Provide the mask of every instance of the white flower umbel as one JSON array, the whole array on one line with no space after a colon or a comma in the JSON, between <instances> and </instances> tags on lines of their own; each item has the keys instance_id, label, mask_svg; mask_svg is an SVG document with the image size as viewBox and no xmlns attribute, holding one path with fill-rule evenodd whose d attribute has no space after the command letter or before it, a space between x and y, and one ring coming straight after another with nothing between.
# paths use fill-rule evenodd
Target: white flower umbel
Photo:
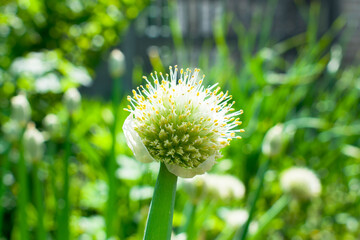
<instances>
[{"instance_id":1,"label":"white flower umbel","mask_svg":"<svg viewBox=\"0 0 360 240\"><path fill-rule=\"evenodd\" d=\"M269 129L264 138L262 145L262 150L263 154L267 156L272 157L276 156L281 153L284 143L284 128L282 124L278 124L276 125L270 129Z\"/></svg>"},{"instance_id":2,"label":"white flower umbel","mask_svg":"<svg viewBox=\"0 0 360 240\"><path fill-rule=\"evenodd\" d=\"M21 134L21 127L20 127L18 122L11 119L11 120L7 122L2 126L2 130L4 134L6 140L10 142L14 142L19 139L19 138Z\"/></svg>"},{"instance_id":3,"label":"white flower umbel","mask_svg":"<svg viewBox=\"0 0 360 240\"><path fill-rule=\"evenodd\" d=\"M114 49L110 54L109 61L109 70L110 74L113 78L117 78L123 76L126 70L126 66L125 57L123 53L119 50L118 49Z\"/></svg>"},{"instance_id":4,"label":"white flower umbel","mask_svg":"<svg viewBox=\"0 0 360 240\"><path fill-rule=\"evenodd\" d=\"M24 143L24 149L25 153L29 160L34 161L38 161L42 159L44 154L45 147L44 140L45 142L43 135L36 129L34 123L30 122L24 134L23 145Z\"/></svg>"},{"instance_id":5,"label":"white flower umbel","mask_svg":"<svg viewBox=\"0 0 360 240\"><path fill-rule=\"evenodd\" d=\"M207 192L207 187L205 183L205 176L208 174L203 174L205 175L198 175L193 178L189 179L182 179L180 183L180 185L184 191L188 194L189 197L191 202L195 205L197 204L207 196L208 190Z\"/></svg>"},{"instance_id":6,"label":"white flower umbel","mask_svg":"<svg viewBox=\"0 0 360 240\"><path fill-rule=\"evenodd\" d=\"M188 69L179 71L176 65L175 68L170 67L170 75L156 74L151 74L152 83L145 77L146 83L145 87L141 86L133 91L133 96L127 96L130 104L126 110L131 113L124 123L123 129L128 144L137 159L142 162L149 162L156 161L165 163L169 171L178 176L188 178L204 173L212 168L216 159L221 156L220 149L228 145L233 138L241 138L235 134L245 131L237 127L242 123L238 117L243 111L234 111L232 97L228 92L221 92L217 84L206 87L202 86L204 77L198 77L200 69L195 69L193 73Z\"/></svg>"},{"instance_id":7,"label":"white flower umbel","mask_svg":"<svg viewBox=\"0 0 360 240\"><path fill-rule=\"evenodd\" d=\"M79 92L76 88L71 88L65 92L63 97L63 101L66 107L70 114L71 114L77 110L80 106L81 102L81 96Z\"/></svg>"},{"instance_id":8,"label":"white flower umbel","mask_svg":"<svg viewBox=\"0 0 360 240\"><path fill-rule=\"evenodd\" d=\"M205 183L210 196L213 197L217 198L220 200L224 201L235 200L239 200L243 198L245 193L245 187L243 183L238 179L233 176L229 175L206 174L205 176L204 174Z\"/></svg>"},{"instance_id":9,"label":"white flower umbel","mask_svg":"<svg viewBox=\"0 0 360 240\"><path fill-rule=\"evenodd\" d=\"M26 126L26 123L30 120L31 114L31 110L30 105L27 99L24 95L20 94L11 99L11 119L17 122L22 126Z\"/></svg>"},{"instance_id":10,"label":"white flower umbel","mask_svg":"<svg viewBox=\"0 0 360 240\"><path fill-rule=\"evenodd\" d=\"M280 183L282 188L285 192L289 193L296 198L300 200L307 200L318 196L321 192L321 184L317 176L310 170L306 168L297 167L293 167L284 171L281 177Z\"/></svg>"},{"instance_id":11,"label":"white flower umbel","mask_svg":"<svg viewBox=\"0 0 360 240\"><path fill-rule=\"evenodd\" d=\"M43 120L43 124L47 132L51 135L55 135L59 132L60 126L60 122L58 117L54 114L48 114Z\"/></svg>"},{"instance_id":12,"label":"white flower umbel","mask_svg":"<svg viewBox=\"0 0 360 240\"><path fill-rule=\"evenodd\" d=\"M222 219L232 228L234 228L242 226L247 220L249 216L248 212L246 210L242 209L235 209L231 210L226 208L222 208L219 210L219 214Z\"/></svg>"},{"instance_id":13,"label":"white flower umbel","mask_svg":"<svg viewBox=\"0 0 360 240\"><path fill-rule=\"evenodd\" d=\"M245 193L245 187L241 181L234 177L230 175L205 174L200 176L197 176L191 179L186 179L182 181L182 185L184 189L189 195L194 203L196 203L205 197L209 197L213 199L224 201L235 200L239 200L243 198Z\"/></svg>"}]
</instances>

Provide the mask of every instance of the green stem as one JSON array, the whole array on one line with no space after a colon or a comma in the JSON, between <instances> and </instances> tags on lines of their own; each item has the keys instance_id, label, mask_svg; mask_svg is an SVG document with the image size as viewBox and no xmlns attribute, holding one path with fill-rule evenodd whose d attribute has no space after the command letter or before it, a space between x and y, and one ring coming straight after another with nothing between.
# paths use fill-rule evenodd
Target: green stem
<instances>
[{"instance_id":1,"label":"green stem","mask_svg":"<svg viewBox=\"0 0 360 240\"><path fill-rule=\"evenodd\" d=\"M172 221L175 199L176 191L177 177L168 171L164 163L161 163L159 174L156 183L147 221L145 232L144 240L169 240L171 236L172 228Z\"/></svg>"},{"instance_id":2,"label":"green stem","mask_svg":"<svg viewBox=\"0 0 360 240\"><path fill-rule=\"evenodd\" d=\"M112 96L113 112L114 120L111 128L112 142L108 164L108 183L109 187L107 204L106 217L106 229L107 239L114 235L114 217L116 216L114 213L116 199L115 184L116 180L115 176L116 166L116 150L115 152L116 144L116 132L118 116L118 110L120 98L120 86L121 78L113 78L113 91Z\"/></svg>"},{"instance_id":3,"label":"green stem","mask_svg":"<svg viewBox=\"0 0 360 240\"><path fill-rule=\"evenodd\" d=\"M10 143L8 147L5 151L4 154L4 158L2 162L2 169L0 173L0 240L2 236L3 217L4 210L3 203L3 199L6 187L4 183L3 182L3 178L8 171L10 167L10 163L8 155L11 149L11 145Z\"/></svg>"},{"instance_id":4,"label":"green stem","mask_svg":"<svg viewBox=\"0 0 360 240\"><path fill-rule=\"evenodd\" d=\"M215 240L225 240L230 239L231 236L234 232L233 228L232 228L227 225L226 225L224 229L222 229L221 233L217 236Z\"/></svg>"},{"instance_id":5,"label":"green stem","mask_svg":"<svg viewBox=\"0 0 360 240\"><path fill-rule=\"evenodd\" d=\"M184 229L186 233L187 239L190 240L195 239L196 237L195 223L195 219L197 207L195 204L191 203L190 208L187 213L187 221L184 227Z\"/></svg>"},{"instance_id":6,"label":"green stem","mask_svg":"<svg viewBox=\"0 0 360 240\"><path fill-rule=\"evenodd\" d=\"M60 221L60 225L58 231L58 239L68 240L69 238L70 233L69 228L70 212L69 199L69 160L71 152L71 137L70 139L72 124L72 116L69 116L66 132L65 139L65 151L63 175L63 179L64 183L63 188L63 193L62 197L64 202L64 206L59 206Z\"/></svg>"},{"instance_id":7,"label":"green stem","mask_svg":"<svg viewBox=\"0 0 360 240\"><path fill-rule=\"evenodd\" d=\"M24 156L23 140L23 136L26 128L25 126L22 130L20 137L19 152L20 154L18 171L19 185L20 187L18 199L19 208L18 215L19 213L18 218L20 226L20 239L23 240L27 240L29 239L29 235L27 223L27 215L26 210L28 199L28 190L27 175L26 164Z\"/></svg>"},{"instance_id":8,"label":"green stem","mask_svg":"<svg viewBox=\"0 0 360 240\"><path fill-rule=\"evenodd\" d=\"M258 197L259 198L261 190L263 186L264 178L266 172L269 166L270 161L269 157L264 164L263 164L259 170L257 177L258 181L258 185L256 190L254 194L250 199L250 205L249 216L245 224L242 229L241 234L239 239L238 234L236 234L234 239L246 240L245 239L246 237L248 232L249 226L250 224L255 211L255 208Z\"/></svg>"},{"instance_id":9,"label":"green stem","mask_svg":"<svg viewBox=\"0 0 360 240\"><path fill-rule=\"evenodd\" d=\"M44 210L43 206L44 204L43 197L42 184L40 179L39 178L39 162L35 162L33 166L33 177L34 187L35 197L35 201L37 212L37 239L40 240L44 240L46 239L46 235L44 225Z\"/></svg>"},{"instance_id":10,"label":"green stem","mask_svg":"<svg viewBox=\"0 0 360 240\"><path fill-rule=\"evenodd\" d=\"M58 202L59 194L56 185L56 176L57 176L55 168L56 150L56 143L55 143L51 141L48 146L49 150L49 164L51 175L49 176L50 178L50 185L51 183L53 201L55 205L54 212L54 221L55 223L59 223L58 219L59 215L59 206Z\"/></svg>"},{"instance_id":11,"label":"green stem","mask_svg":"<svg viewBox=\"0 0 360 240\"><path fill-rule=\"evenodd\" d=\"M261 217L258 223L258 227L259 225L257 232L250 238L253 239L257 239L260 234L276 216L278 216L285 207L289 204L290 198L288 195L284 195L279 199L278 199L276 203Z\"/></svg>"},{"instance_id":12,"label":"green stem","mask_svg":"<svg viewBox=\"0 0 360 240\"><path fill-rule=\"evenodd\" d=\"M191 216L192 215L194 211L195 205L193 202L189 201L185 204L183 212L184 217L185 215L185 220L184 224L180 227L179 232L180 233L186 232L188 228Z\"/></svg>"}]
</instances>

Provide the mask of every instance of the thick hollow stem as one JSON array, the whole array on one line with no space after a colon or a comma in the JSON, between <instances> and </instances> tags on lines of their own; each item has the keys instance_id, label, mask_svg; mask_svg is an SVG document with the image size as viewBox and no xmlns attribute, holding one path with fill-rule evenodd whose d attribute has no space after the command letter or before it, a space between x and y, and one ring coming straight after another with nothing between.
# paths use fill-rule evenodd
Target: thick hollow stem
<instances>
[{"instance_id":1,"label":"thick hollow stem","mask_svg":"<svg viewBox=\"0 0 360 240\"><path fill-rule=\"evenodd\" d=\"M20 238L21 240L25 240L29 239L29 235L27 222L27 218L26 209L28 201L28 188L27 177L26 164L24 156L23 140L23 136L25 131L25 126L21 133L20 140L19 151L20 153L18 173L20 189L19 191L18 202L19 205L18 218L20 225Z\"/></svg>"},{"instance_id":2,"label":"thick hollow stem","mask_svg":"<svg viewBox=\"0 0 360 240\"><path fill-rule=\"evenodd\" d=\"M4 153L4 158L3 158L1 163L0 178L2 180L3 178L8 171L10 167L9 154L9 153L11 149L11 144L10 144L7 149ZM3 217L4 212L3 203L3 199L6 188L5 184L1 180L0 183L0 240L2 236Z\"/></svg>"},{"instance_id":3,"label":"thick hollow stem","mask_svg":"<svg viewBox=\"0 0 360 240\"><path fill-rule=\"evenodd\" d=\"M69 160L71 152L71 137L70 139L72 124L72 116L69 116L66 132L65 139L65 151L64 162L63 179L64 183L63 188L63 194L62 196L64 205L59 207L60 219L60 223L58 231L58 239L61 239L68 240L70 236L69 225L70 216L69 193Z\"/></svg>"},{"instance_id":4,"label":"thick hollow stem","mask_svg":"<svg viewBox=\"0 0 360 240\"><path fill-rule=\"evenodd\" d=\"M172 228L172 222L175 199L176 191L177 177L168 171L165 164L161 163L159 174L157 179L153 196L146 225L145 232L144 240L169 240L171 236Z\"/></svg>"},{"instance_id":5,"label":"thick hollow stem","mask_svg":"<svg viewBox=\"0 0 360 240\"><path fill-rule=\"evenodd\" d=\"M259 198L261 190L263 186L264 177L269 165L270 161L269 157L264 164L260 168L257 176L258 184L253 196L251 197L250 201L250 205L249 216L245 224L242 229L240 237L238 237L236 233L235 238L236 239L245 240L246 237L248 233L249 226L250 224L255 211L255 208L258 197Z\"/></svg>"},{"instance_id":6,"label":"thick hollow stem","mask_svg":"<svg viewBox=\"0 0 360 240\"><path fill-rule=\"evenodd\" d=\"M33 166L33 180L35 196L35 202L37 210L37 239L40 240L44 240L46 239L46 235L44 225L44 211L43 204L44 206L42 186L44 186L43 185L40 180L38 174L39 166L39 162L35 162Z\"/></svg>"},{"instance_id":7,"label":"thick hollow stem","mask_svg":"<svg viewBox=\"0 0 360 240\"><path fill-rule=\"evenodd\" d=\"M184 209L183 214L185 217L185 221L184 223L179 230L180 233L187 233L188 229L189 229L189 225L192 224L194 215L195 215L196 209L196 205L191 201L190 201L185 205ZM188 237L188 234L187 235Z\"/></svg>"},{"instance_id":8,"label":"thick hollow stem","mask_svg":"<svg viewBox=\"0 0 360 240\"><path fill-rule=\"evenodd\" d=\"M192 203L190 211L187 218L187 222L185 227L186 229L186 237L187 235L188 240L196 239L195 219L197 206L193 204Z\"/></svg>"},{"instance_id":9,"label":"thick hollow stem","mask_svg":"<svg viewBox=\"0 0 360 240\"><path fill-rule=\"evenodd\" d=\"M120 93L120 84L121 78L113 78L113 93L112 97L113 111L114 118L113 123L111 128L112 142L108 163L107 169L108 173L108 183L109 187L107 204L106 215L106 229L107 239L114 235L113 224L114 226L114 217L117 217L114 213L116 198L115 189L115 185L116 177L115 179L116 163L116 153L115 149L116 145L116 130L117 126L118 112Z\"/></svg>"},{"instance_id":10,"label":"thick hollow stem","mask_svg":"<svg viewBox=\"0 0 360 240\"><path fill-rule=\"evenodd\" d=\"M59 193L56 184L57 173L55 163L57 149L56 144L55 142L49 142L48 149L49 149L48 153L50 169L49 169L51 173L49 177L52 191L52 196L54 204L55 202L54 217L54 222L58 224L59 223L58 219L59 215L58 209L59 211L59 203L58 205Z\"/></svg>"},{"instance_id":11,"label":"thick hollow stem","mask_svg":"<svg viewBox=\"0 0 360 240\"><path fill-rule=\"evenodd\" d=\"M272 220L281 213L281 212L288 204L290 200L290 198L288 195L284 195L279 199L277 200L275 204L273 204L271 208L260 218L259 222L259 226L257 232L250 238L253 240L258 238L259 236Z\"/></svg>"}]
</instances>

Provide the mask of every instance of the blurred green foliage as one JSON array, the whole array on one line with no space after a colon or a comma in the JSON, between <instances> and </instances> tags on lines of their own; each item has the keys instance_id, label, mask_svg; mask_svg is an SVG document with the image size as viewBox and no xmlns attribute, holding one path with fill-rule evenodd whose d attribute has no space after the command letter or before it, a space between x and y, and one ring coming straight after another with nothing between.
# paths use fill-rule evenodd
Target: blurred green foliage
<instances>
[{"instance_id":1,"label":"blurred green foliage","mask_svg":"<svg viewBox=\"0 0 360 240\"><path fill-rule=\"evenodd\" d=\"M2 39L0 43L0 67L6 69L10 66L13 60L30 52L59 49L63 57L69 60L74 64L86 67L91 70L99 63L102 52L116 44L131 20L137 17L139 13L147 4L147 0L142 1L126 0L122 1L108 0L97 1L93 0L88 1L82 0L47 1L41 0L23 1L7 0L1 2L0 9L0 32Z\"/></svg>"},{"instance_id":2,"label":"blurred green foliage","mask_svg":"<svg viewBox=\"0 0 360 240\"><path fill-rule=\"evenodd\" d=\"M292 201L271 223L258 239L358 239L360 235L360 210L358 206L360 199L360 120L360 67L342 64L342 52L345 46L336 39L344 28L346 22L341 18L337 19L326 33L319 37L316 20L321 6L313 0L309 12L305 17L308 27L306 32L280 42L272 42L270 32L274 11L265 12L263 22L255 17L249 29L228 14L214 22L215 57L210 57L213 46L205 41L198 62L192 62L186 53L190 46L185 45L174 17L171 24L176 55L183 56L178 62L179 67L198 66L206 75L206 83L219 82L224 89L230 91L236 102L235 107L244 109L243 124L246 131L242 140L235 141L222 152L224 156L211 172L222 174L233 174L245 183L247 196L245 200L230 202L216 202L208 198L197 205L195 227L198 231L198 239L215 239L228 224L221 216L219 206L230 209L247 208L246 201L253 189L254 178L260 164L265 158L260 151L264 136L269 129L279 123L283 123L291 129L291 136L284 145L282 153L270 162L270 168L265 175L264 189L256 206L255 222L283 195L279 183L279 175L285 169L292 166L306 166L314 170L321 180L323 191L320 197L307 203ZM66 112L61 102L61 92L70 86L87 85L104 51L116 43L130 20L135 18L147 2L140 1L39 1L7 1L0 6L0 107L0 122L2 127L10 119L9 98L20 91L26 91L33 110L32 119L40 130L44 130L41 122L47 113L56 113L65 129ZM71 239L105 239L105 213L108 179L106 169L111 143L111 126L113 118L110 103L85 98L81 110L74 115L74 128L71 134L72 142L70 167ZM120 110L116 150L117 155L115 220L117 224L116 233L119 239L142 239L153 187L158 169L156 164L144 165L134 160L121 131L122 124L127 115ZM9 142L2 133L0 137L0 165L2 170L2 184L4 192L1 196L0 207L4 209L4 223L2 233L5 238L19 239L16 218L18 186L17 177L18 142ZM45 190L46 226L49 236L53 237L56 229L56 220L55 216L57 192L62 183L64 140L63 133L48 141L46 155L41 164L40 171ZM186 221L189 198L180 187L177 196L174 217L174 232L178 233ZM27 208L29 230L32 234L36 225L36 212L32 198ZM238 45L234 51L226 42L226 32L231 26L238 36ZM160 57L153 59L155 69L170 64ZM233 51L240 52L241 61L232 56ZM123 109L126 103L125 97L118 108ZM142 66L135 66L138 72L142 72ZM5 163L9 159L9 168L5 170ZM33 169L28 162L28 173ZM30 182L30 195L34 185Z\"/></svg>"}]
</instances>

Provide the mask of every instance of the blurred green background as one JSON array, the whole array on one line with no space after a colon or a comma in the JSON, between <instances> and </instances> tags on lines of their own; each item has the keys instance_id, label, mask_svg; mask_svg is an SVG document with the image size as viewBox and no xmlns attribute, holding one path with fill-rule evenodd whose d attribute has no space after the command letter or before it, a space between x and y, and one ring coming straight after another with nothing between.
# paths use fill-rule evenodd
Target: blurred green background
<instances>
[{"instance_id":1,"label":"blurred green background","mask_svg":"<svg viewBox=\"0 0 360 240\"><path fill-rule=\"evenodd\" d=\"M243 200L205 198L198 203L193 224L197 230L194 239L217 239L230 223L222 217L221 209L249 209L248 200L254 188L254 180L260 164L265 157L261 150L264 136L269 129L281 122L293 130L281 144L282 152L271 159L269 169L265 174L264 188L257 203L253 222L257 221L283 194L279 183L280 173L291 166L304 166L314 170L322 184L321 196L307 202L291 201L261 234L257 239L360 239L360 139L360 69L356 50L359 18L348 18L343 9L360 9L358 3L340 8L341 1L287 1L283 0L251 1L212 1L86 0L5 0L0 3L0 150L0 213L1 220L0 239L20 239L18 208L19 199L19 139L9 137L12 133L7 123L11 120L11 98L21 92L26 94L32 109L31 119L39 130L45 131L42 121L47 114L54 113L60 118L61 128L58 135L47 139L45 154L39 165L38 178L42 184L46 239L57 239L57 206L64 201L59 194L63 181L67 112L61 100L65 90L77 86L83 95L81 109L74 114L69 163L70 189L70 239L106 239L106 214L109 186L109 163L111 158L112 128L114 119L111 96L113 81L108 71L108 57L111 50L118 47L126 57L126 72L121 78L115 146L116 159L114 203L111 207L113 216L113 239L142 239L149 206L159 166L155 164L142 164L136 161L126 143L121 127L128 114L122 110L126 104L126 96L132 88L142 83L142 75L147 75L152 71L167 71L169 64L184 67L199 67L206 76L206 85L218 82L223 89L229 90L236 102L235 107L244 110L243 127L246 131L242 140L235 141L222 151L223 157L211 172L222 175L231 174L243 182L247 191ZM39 239L36 233L38 215L34 195L33 164L28 161L26 166L29 200L26 206L27 230L31 239ZM185 210L192 198L179 184L174 215L174 234L180 234L190 214ZM227 239L231 239L239 226L232 228Z\"/></svg>"}]
</instances>

